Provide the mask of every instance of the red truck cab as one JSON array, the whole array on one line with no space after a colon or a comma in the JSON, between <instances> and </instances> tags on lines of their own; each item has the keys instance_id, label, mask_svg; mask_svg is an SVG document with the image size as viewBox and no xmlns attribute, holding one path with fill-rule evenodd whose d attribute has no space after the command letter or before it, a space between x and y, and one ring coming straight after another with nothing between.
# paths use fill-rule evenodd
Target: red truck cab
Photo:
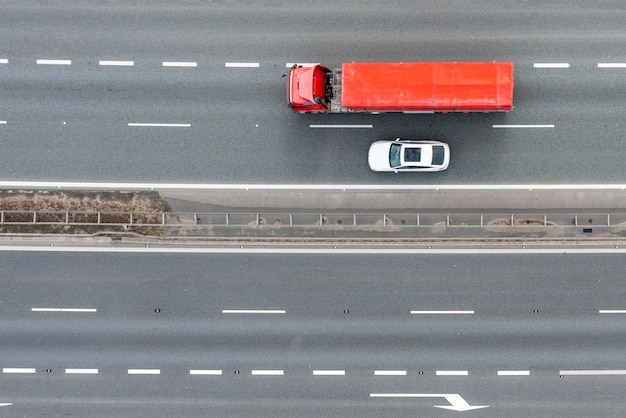
<instances>
[{"instance_id":1,"label":"red truck cab","mask_svg":"<svg viewBox=\"0 0 626 418\"><path fill-rule=\"evenodd\" d=\"M294 65L289 74L289 79L287 85L287 100L293 111L297 113L329 113L330 111L326 104L325 90L327 74L331 73L330 69L322 65L318 65L311 67L305 67Z\"/></svg>"}]
</instances>

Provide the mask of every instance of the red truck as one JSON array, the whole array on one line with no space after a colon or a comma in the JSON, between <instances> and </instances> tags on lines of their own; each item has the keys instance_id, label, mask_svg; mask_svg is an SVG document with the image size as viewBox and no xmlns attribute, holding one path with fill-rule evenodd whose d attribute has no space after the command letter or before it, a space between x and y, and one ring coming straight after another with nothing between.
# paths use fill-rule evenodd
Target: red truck
<instances>
[{"instance_id":1,"label":"red truck","mask_svg":"<svg viewBox=\"0 0 626 418\"><path fill-rule=\"evenodd\" d=\"M287 86L287 100L295 113L344 113L357 112L370 113L393 112L419 113L444 112L507 112L513 108L513 64L505 62L485 62L455 63L434 62L430 63L344 63L341 69L332 70L319 64L308 67L294 65L289 74Z\"/></svg>"}]
</instances>

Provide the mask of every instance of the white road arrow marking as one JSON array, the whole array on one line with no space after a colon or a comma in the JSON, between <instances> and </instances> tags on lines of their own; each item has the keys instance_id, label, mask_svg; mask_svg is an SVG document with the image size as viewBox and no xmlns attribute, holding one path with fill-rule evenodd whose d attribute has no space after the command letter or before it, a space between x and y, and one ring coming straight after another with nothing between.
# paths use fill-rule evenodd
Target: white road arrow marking
<instances>
[{"instance_id":1,"label":"white road arrow marking","mask_svg":"<svg viewBox=\"0 0 626 418\"><path fill-rule=\"evenodd\" d=\"M441 397L445 398L451 405L436 405L433 407L458 411L466 411L489 407L488 405L480 406L476 405L472 406L467 403L459 394L428 394L406 393L371 393L370 398L418 398Z\"/></svg>"}]
</instances>

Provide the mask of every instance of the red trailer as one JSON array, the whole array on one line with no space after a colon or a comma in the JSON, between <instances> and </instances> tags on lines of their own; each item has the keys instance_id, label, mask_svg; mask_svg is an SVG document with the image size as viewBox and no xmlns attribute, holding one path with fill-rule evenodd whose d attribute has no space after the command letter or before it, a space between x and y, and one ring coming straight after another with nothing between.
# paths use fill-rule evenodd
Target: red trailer
<instances>
[{"instance_id":1,"label":"red trailer","mask_svg":"<svg viewBox=\"0 0 626 418\"><path fill-rule=\"evenodd\" d=\"M325 113L360 112L369 113L392 112L507 112L513 108L513 63L497 63L344 63L341 69L331 70L323 65L316 65L309 67L294 66L289 75L287 89L288 102L295 113Z\"/></svg>"}]
</instances>

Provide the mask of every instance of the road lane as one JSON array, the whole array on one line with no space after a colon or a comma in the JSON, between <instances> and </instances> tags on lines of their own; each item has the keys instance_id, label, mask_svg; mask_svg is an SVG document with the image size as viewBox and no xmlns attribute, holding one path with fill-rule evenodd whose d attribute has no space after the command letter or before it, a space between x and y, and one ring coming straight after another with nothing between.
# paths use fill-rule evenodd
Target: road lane
<instances>
[{"instance_id":1,"label":"road lane","mask_svg":"<svg viewBox=\"0 0 626 418\"><path fill-rule=\"evenodd\" d=\"M602 6L570 2L517 7L485 1L466 6L456 2L420 3L398 1L393 6L347 2L329 7L320 1L297 6L281 0L256 5L202 6L179 2L158 2L148 8L116 2L105 5L34 5L18 3L4 6L0 22L1 79L0 132L4 150L0 157L0 179L18 179L284 183L295 182L406 184L424 183L621 182L624 176L621 161L623 153L623 70L619 65L626 54L623 29L624 11L621 2L603 2ZM286 107L284 93L286 62L322 62L335 67L344 61L410 61L511 60L516 66L515 110L508 115L293 115ZM366 164L367 147L376 139L400 136L445 139L454 151L449 171L432 176L400 176L371 173ZM188 131L153 127L131 130L127 123L191 124ZM548 133L543 130L492 129L493 125L555 125ZM372 125L368 130L310 129L311 125ZM569 68L534 68L535 64L568 64ZM133 66L100 66L105 61L133 63ZM197 64L186 68L163 67L165 63ZM37 60L68 63L72 65L36 65ZM237 69L227 64L256 65Z\"/></svg>"},{"instance_id":2,"label":"road lane","mask_svg":"<svg viewBox=\"0 0 626 418\"><path fill-rule=\"evenodd\" d=\"M623 308L624 289L620 254L399 255L163 254L44 253L1 252L0 257L4 287L0 323L3 392L0 401L14 403L16 413L30 415L43 409L65 414L79 408L93 415L150 413L157 404L163 411L178 410L190 415L204 415L201 411L248 416L254 412L309 416L320 409L332 415L366 416L430 414L443 400L368 399L370 393L458 394L471 405L490 405L481 416L523 416L549 414L573 416L610 415L624 404L617 388L625 357L622 349L626 327L623 316L603 314L599 310ZM95 307L97 312L32 312L32 306ZM280 315L223 314L233 308L280 311ZM474 311L466 315L414 315L411 311Z\"/></svg>"}]
</instances>

